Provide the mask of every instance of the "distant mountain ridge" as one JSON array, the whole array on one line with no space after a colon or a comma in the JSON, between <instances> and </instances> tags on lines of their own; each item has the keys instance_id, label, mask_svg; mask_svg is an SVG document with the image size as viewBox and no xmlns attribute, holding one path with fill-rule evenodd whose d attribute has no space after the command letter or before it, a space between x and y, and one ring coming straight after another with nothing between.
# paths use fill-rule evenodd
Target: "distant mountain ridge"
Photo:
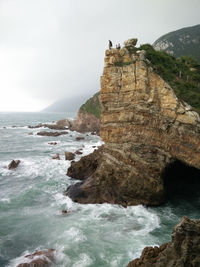
<instances>
[{"instance_id":1,"label":"distant mountain ridge","mask_svg":"<svg viewBox=\"0 0 200 267\"><path fill-rule=\"evenodd\" d=\"M45 108L42 112L56 112L60 113L71 112L77 112L82 104L90 97L90 94L84 94L86 95L82 95L74 97L65 97L56 101L52 104Z\"/></svg>"},{"instance_id":2,"label":"distant mountain ridge","mask_svg":"<svg viewBox=\"0 0 200 267\"><path fill-rule=\"evenodd\" d=\"M192 56L198 60L199 63L200 61L200 24L197 25L180 29L166 34L162 36L153 43L153 46L155 50L160 51L165 51L176 57L185 56Z\"/></svg>"}]
</instances>

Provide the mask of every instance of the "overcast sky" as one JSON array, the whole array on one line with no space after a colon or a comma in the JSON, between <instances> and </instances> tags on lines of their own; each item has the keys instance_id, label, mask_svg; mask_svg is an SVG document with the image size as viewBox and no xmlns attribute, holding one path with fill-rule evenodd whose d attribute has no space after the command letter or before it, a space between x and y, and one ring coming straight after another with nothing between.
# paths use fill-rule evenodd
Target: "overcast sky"
<instances>
[{"instance_id":1,"label":"overcast sky","mask_svg":"<svg viewBox=\"0 0 200 267\"><path fill-rule=\"evenodd\" d=\"M91 95L100 89L99 79L103 69L104 52L108 45L108 39L112 40L114 44L121 43L128 38L137 37L140 43L153 43L159 36L183 27L192 26L200 23L200 0L75 0L0 0L0 107L0 111L38 111L44 108L56 100L66 96L71 97L82 94L91 93Z\"/></svg>"}]
</instances>

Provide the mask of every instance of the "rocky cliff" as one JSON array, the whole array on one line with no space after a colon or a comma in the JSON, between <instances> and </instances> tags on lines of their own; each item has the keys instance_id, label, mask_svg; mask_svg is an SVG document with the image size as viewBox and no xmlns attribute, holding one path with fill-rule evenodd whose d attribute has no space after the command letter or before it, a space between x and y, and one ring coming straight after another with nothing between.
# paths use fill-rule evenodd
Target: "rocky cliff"
<instances>
[{"instance_id":1,"label":"rocky cliff","mask_svg":"<svg viewBox=\"0 0 200 267\"><path fill-rule=\"evenodd\" d=\"M180 223L175 226L172 234L172 238L171 242L163 244L159 247L146 247L143 251L141 257L130 262L127 267L172 267L170 266L177 267L199 267L200 265L200 220L191 220L186 217L183 217Z\"/></svg>"},{"instance_id":2,"label":"rocky cliff","mask_svg":"<svg viewBox=\"0 0 200 267\"><path fill-rule=\"evenodd\" d=\"M105 202L116 203L126 206L139 204L152 205L160 205L165 200L166 194L166 179L165 170L175 162L179 161L185 165L200 169L200 119L198 114L187 104L178 99L170 85L154 72L145 56L145 51L136 51L135 46L130 44L120 49L106 50L104 71L101 80L101 92L100 96L102 108L101 117L101 128L100 135L105 143L104 147L99 152L98 161L92 173L87 177L84 176L84 181L68 188L67 193L73 200L83 203L101 203ZM82 158L82 165L88 161L88 157Z\"/></svg>"}]
</instances>

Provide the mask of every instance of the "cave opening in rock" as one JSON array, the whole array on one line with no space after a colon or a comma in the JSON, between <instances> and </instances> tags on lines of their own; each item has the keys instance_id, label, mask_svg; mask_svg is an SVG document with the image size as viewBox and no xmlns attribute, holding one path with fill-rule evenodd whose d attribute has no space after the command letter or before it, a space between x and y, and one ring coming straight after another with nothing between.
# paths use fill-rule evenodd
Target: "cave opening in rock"
<instances>
[{"instance_id":1,"label":"cave opening in rock","mask_svg":"<svg viewBox=\"0 0 200 267\"><path fill-rule=\"evenodd\" d=\"M167 200L177 200L184 199L189 201L194 200L196 200L200 198L200 170L194 167L192 167L179 160L175 160L174 162L167 165L164 170L162 174L166 199Z\"/></svg>"}]
</instances>

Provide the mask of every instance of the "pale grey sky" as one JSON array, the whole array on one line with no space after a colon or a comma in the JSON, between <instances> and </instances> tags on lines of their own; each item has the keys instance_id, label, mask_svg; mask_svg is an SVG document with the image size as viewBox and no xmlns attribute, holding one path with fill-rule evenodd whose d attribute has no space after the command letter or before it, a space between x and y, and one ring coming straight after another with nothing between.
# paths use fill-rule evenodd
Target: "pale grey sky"
<instances>
[{"instance_id":1,"label":"pale grey sky","mask_svg":"<svg viewBox=\"0 0 200 267\"><path fill-rule=\"evenodd\" d=\"M60 98L68 96L72 97L89 92L93 93L99 90L100 86L99 80L103 69L104 52L107 47L109 38L115 44L132 37L137 37L140 43L152 43L163 34L185 27L200 24L200 18L199 14L200 6L200 0L0 0L0 88L1 92L0 101L0 111L38 111Z\"/></svg>"}]
</instances>

